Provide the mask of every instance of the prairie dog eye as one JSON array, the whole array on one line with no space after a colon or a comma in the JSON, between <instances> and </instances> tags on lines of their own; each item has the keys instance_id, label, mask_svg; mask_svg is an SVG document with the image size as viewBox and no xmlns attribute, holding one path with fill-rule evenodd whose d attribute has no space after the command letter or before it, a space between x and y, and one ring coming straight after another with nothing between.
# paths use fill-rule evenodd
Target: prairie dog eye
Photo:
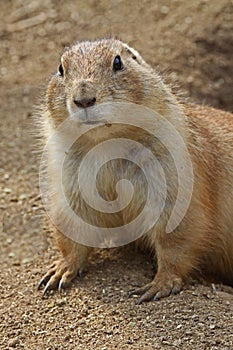
<instances>
[{"instance_id":1,"label":"prairie dog eye","mask_svg":"<svg viewBox=\"0 0 233 350\"><path fill-rule=\"evenodd\" d=\"M118 54L114 59L113 64L113 68L114 72L118 71L123 69L123 64L121 60L121 58Z\"/></svg>"},{"instance_id":2,"label":"prairie dog eye","mask_svg":"<svg viewBox=\"0 0 233 350\"><path fill-rule=\"evenodd\" d=\"M58 70L61 77L65 76L64 75L64 70L62 64L60 64Z\"/></svg>"}]
</instances>

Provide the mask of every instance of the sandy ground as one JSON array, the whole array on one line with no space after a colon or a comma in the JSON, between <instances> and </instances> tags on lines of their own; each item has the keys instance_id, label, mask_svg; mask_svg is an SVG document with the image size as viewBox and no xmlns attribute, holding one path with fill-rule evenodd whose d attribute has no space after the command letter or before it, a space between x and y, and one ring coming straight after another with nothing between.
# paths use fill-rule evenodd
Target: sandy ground
<instances>
[{"instance_id":1,"label":"sandy ground","mask_svg":"<svg viewBox=\"0 0 233 350\"><path fill-rule=\"evenodd\" d=\"M34 106L51 73L56 70L63 47L79 39L89 39L110 34L117 35L141 52L146 60L167 75L170 82L177 83L187 96L198 102L233 111L232 89L233 85L232 65L233 43L233 2L229 0L163 1L98 1L94 0L61 2L57 0L33 1L0 1L0 67L1 79L0 136L1 148L0 171L1 178L0 209L1 224L0 245L1 272L0 277L0 349L107 349L212 349L228 350L233 349L233 288L210 283L190 285L180 294L160 301L137 305L136 298L128 298L127 293L136 283L143 284L153 277L154 270L152 261L145 255L133 252L127 247L105 251L98 251L91 259L88 272L82 280L77 279L66 294L53 293L43 298L41 291L37 291L37 283L57 253L49 247L41 216L43 209L39 194L38 176L39 158L35 150L35 138L31 131L35 129L32 120Z\"/></svg>"}]
</instances>

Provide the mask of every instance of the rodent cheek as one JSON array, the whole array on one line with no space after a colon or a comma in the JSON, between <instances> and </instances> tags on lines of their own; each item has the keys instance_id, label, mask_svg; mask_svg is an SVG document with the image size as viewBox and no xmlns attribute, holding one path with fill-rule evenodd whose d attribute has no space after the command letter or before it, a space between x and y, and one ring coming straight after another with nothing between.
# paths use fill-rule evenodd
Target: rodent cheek
<instances>
[{"instance_id":1,"label":"rodent cheek","mask_svg":"<svg viewBox=\"0 0 233 350\"><path fill-rule=\"evenodd\" d=\"M126 80L131 83L129 88L130 100L138 104L144 101L145 99L145 84L144 80L140 79L134 72L130 72L130 77Z\"/></svg>"},{"instance_id":2,"label":"rodent cheek","mask_svg":"<svg viewBox=\"0 0 233 350\"><path fill-rule=\"evenodd\" d=\"M69 114L70 115L75 112L75 111L77 108L75 105L73 95L69 93L68 95L67 93L66 104L67 110Z\"/></svg>"},{"instance_id":3,"label":"rodent cheek","mask_svg":"<svg viewBox=\"0 0 233 350\"><path fill-rule=\"evenodd\" d=\"M66 88L65 86L66 102L66 107L67 111L69 114L75 110L74 97L74 88L72 84L73 83L71 83L67 81Z\"/></svg>"},{"instance_id":4,"label":"rodent cheek","mask_svg":"<svg viewBox=\"0 0 233 350\"><path fill-rule=\"evenodd\" d=\"M47 103L47 107L49 112L51 116L55 121L60 123L64 120L65 120L68 115L66 105L66 96L65 89L63 85L57 78L58 77L54 77L50 82L47 91L47 97L46 95Z\"/></svg>"},{"instance_id":5,"label":"rodent cheek","mask_svg":"<svg viewBox=\"0 0 233 350\"><path fill-rule=\"evenodd\" d=\"M144 81L138 77L138 76L135 72L131 71L127 71L127 75L126 73L125 76L120 76L115 83L114 87L112 89L112 94L113 100L123 101L127 101L139 104L143 102L145 99L145 90Z\"/></svg>"}]
</instances>

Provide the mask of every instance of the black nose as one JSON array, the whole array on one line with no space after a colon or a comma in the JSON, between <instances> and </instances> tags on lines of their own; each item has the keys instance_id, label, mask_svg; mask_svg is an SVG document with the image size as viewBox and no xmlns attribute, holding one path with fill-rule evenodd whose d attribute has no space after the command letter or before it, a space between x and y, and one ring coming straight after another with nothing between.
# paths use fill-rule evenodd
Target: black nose
<instances>
[{"instance_id":1,"label":"black nose","mask_svg":"<svg viewBox=\"0 0 233 350\"><path fill-rule=\"evenodd\" d=\"M95 97L93 98L86 98L78 100L75 100L74 98L74 102L78 107L83 108L87 108L92 106L96 103L96 99Z\"/></svg>"}]
</instances>

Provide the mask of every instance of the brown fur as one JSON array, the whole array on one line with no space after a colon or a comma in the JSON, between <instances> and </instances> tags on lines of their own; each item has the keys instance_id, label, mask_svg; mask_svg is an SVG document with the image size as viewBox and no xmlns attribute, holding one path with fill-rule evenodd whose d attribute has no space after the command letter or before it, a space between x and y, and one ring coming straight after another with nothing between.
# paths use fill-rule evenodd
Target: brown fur
<instances>
[{"instance_id":1,"label":"brown fur","mask_svg":"<svg viewBox=\"0 0 233 350\"><path fill-rule=\"evenodd\" d=\"M109 138L109 136L131 138L150 147L154 153L159 156L165 172L169 190L165 209L155 226L137 242L150 248L157 259L158 270L152 282L134 292L142 295L140 302L153 298L158 299L180 291L187 278L195 272L209 274L229 284L233 284L233 118L231 114L210 108L193 105L181 105L162 80L159 74L146 64L137 52L118 40L112 39L105 39L98 41L77 43L65 51L61 60L65 76L54 75L48 85L46 101L43 106L42 121L42 132L46 139L68 115L67 102L72 110L76 108L72 99L90 98L96 95L96 103L109 102L130 102L150 108L161 114L174 125L183 138L191 155L194 172L194 186L191 203L185 217L173 233L166 234L165 229L177 192L177 180L173 164L164 148L145 132L134 127L119 128L115 125L102 127L99 133L93 132L83 136L78 145L73 147L72 162L96 144ZM64 183L70 203L74 211L78 211L94 224L105 227L119 226L131 221L139 211L146 194L145 186L141 186L135 166L125 166L126 172L132 178L137 190L133 202L126 211L110 215L98 214L83 202L77 186L70 186L70 179L74 174L68 159ZM71 240L54 228L62 259L55 263L42 280L40 284L46 284L45 290L56 288L59 282L59 288L65 287L85 265L90 249ZM104 169L98 190L102 192L107 200L113 200L115 195L115 178L119 179L122 175L119 171L119 167L113 164L110 169ZM53 154L49 156L47 166L51 190L54 194L52 206L62 218L62 209L57 206L59 195L56 191L56 174L52 166ZM112 63L115 55L120 55L126 69L117 74L112 71Z\"/></svg>"}]
</instances>

